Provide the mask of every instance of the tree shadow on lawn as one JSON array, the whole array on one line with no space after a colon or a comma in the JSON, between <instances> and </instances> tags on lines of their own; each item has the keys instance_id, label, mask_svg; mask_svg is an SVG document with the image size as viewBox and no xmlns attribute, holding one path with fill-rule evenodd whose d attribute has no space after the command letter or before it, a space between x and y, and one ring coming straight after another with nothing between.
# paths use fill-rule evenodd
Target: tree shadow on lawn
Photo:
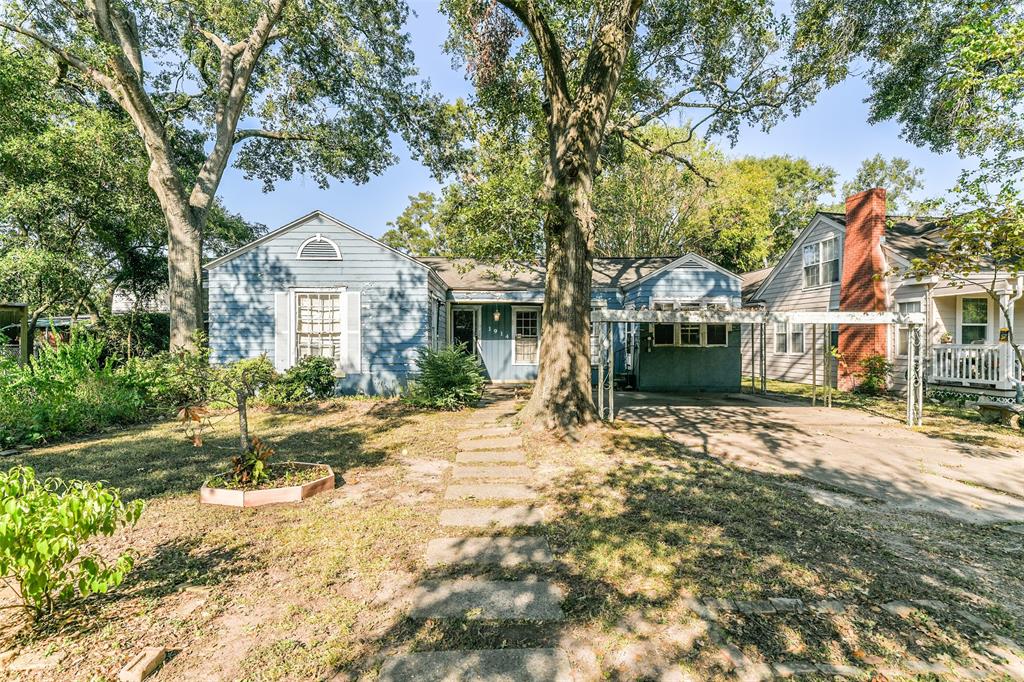
<instances>
[{"instance_id":1,"label":"tree shadow on lawn","mask_svg":"<svg viewBox=\"0 0 1024 682\"><path fill-rule=\"evenodd\" d=\"M679 597L716 598L756 601L773 597L794 598L810 603L835 598L856 607L849 615L832 616L807 612L764 615L729 613L718 622L727 639L756 661L804 660L864 666L866 657L877 656L895 664L909 656L932 661L945 654L964 660L981 634L951 613L902 619L879 609L877 605L894 600L926 599L943 601L951 606L962 603L962 585L921 579L923 574L940 575L942 567L895 555L884 545L855 530L861 522L855 513L817 505L786 478L735 469L709 458L695 457L665 438L622 433L612 436L607 454L632 453L631 457L606 471L578 471L556 485L559 514L548 523L548 537L571 569L566 579L570 590L564 607L572 621L612 626L636 610L652 623L678 612ZM681 658L697 662L701 654L691 650Z\"/></svg>"},{"instance_id":2,"label":"tree shadow on lawn","mask_svg":"<svg viewBox=\"0 0 1024 682\"><path fill-rule=\"evenodd\" d=\"M143 499L196 492L205 480L229 467L237 448L237 418L234 414L214 415L214 429L204 436L202 446L196 448L186 438L179 424L171 421L153 425L131 428L119 433L30 451L7 459L6 465L23 464L32 466L40 477L56 476L61 478L104 482L120 490L125 499ZM340 477L348 468L380 464L388 457L388 451L367 443L369 435L404 425L410 414L390 408L362 413L347 415L345 406L330 402L325 409L279 410L254 410L250 417L251 435L262 437L275 450L274 461L294 460L329 464ZM313 419L339 417L340 421L315 424Z\"/></svg>"}]
</instances>

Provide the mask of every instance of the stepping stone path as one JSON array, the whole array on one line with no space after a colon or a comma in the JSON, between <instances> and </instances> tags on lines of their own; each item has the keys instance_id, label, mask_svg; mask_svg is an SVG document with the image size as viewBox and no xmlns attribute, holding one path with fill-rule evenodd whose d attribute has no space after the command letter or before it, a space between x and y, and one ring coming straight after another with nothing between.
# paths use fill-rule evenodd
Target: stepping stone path
<instances>
[{"instance_id":1,"label":"stepping stone path","mask_svg":"<svg viewBox=\"0 0 1024 682\"><path fill-rule=\"evenodd\" d=\"M544 522L543 510L535 504L540 494L531 486L535 474L521 451L522 439L511 426L499 422L515 414L511 400L500 400L473 414L457 440L457 454L443 498L447 501L463 501L464 506L452 506L441 511L439 522L449 535L429 541L425 550L426 564L433 568L451 566L465 570L550 564L554 559L546 538L540 535L472 535L473 529L491 532L532 527ZM480 620L560 621L564 617L561 605L564 596L559 586L531 576L518 580L497 580L470 576L421 582L413 592L410 616L417 619L469 619ZM428 651L391 656L380 670L380 682L417 679L426 681L555 682L573 679L567 655L556 649L481 650Z\"/></svg>"}]
</instances>

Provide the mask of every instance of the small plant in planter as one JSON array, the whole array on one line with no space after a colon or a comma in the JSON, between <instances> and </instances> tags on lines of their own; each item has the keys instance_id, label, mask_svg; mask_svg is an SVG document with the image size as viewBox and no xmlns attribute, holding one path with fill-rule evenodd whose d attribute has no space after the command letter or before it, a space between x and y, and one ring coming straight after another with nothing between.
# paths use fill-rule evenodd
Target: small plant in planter
<instances>
[{"instance_id":1,"label":"small plant in planter","mask_svg":"<svg viewBox=\"0 0 1024 682\"><path fill-rule=\"evenodd\" d=\"M195 379L205 386L195 394L207 396L207 404L185 407L180 414L187 435L197 447L203 444L203 433L212 427L210 407L231 409L238 415L239 447L231 462L231 469L208 480L201 490L201 502L234 506L255 506L280 502L299 501L317 493L334 487L334 473L328 465L289 461L271 464L274 450L258 437L250 437L248 414L249 402L274 382L277 374L265 355L254 359L244 360L222 367L205 366L197 369Z\"/></svg>"}]
</instances>

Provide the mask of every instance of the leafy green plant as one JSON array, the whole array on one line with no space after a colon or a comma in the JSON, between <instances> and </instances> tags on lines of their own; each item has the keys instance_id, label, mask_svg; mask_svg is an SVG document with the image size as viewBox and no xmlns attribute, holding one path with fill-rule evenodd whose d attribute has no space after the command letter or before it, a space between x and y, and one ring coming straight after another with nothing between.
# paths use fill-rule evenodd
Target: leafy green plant
<instances>
[{"instance_id":1,"label":"leafy green plant","mask_svg":"<svg viewBox=\"0 0 1024 682\"><path fill-rule=\"evenodd\" d=\"M24 606L37 617L50 613L58 603L105 592L121 584L133 566L134 558L128 551L109 561L96 554L86 554L84 545L95 536L110 536L121 528L134 525L143 511L142 501L123 503L117 490L104 487L101 483L62 480L54 478L40 481L30 467L18 466L0 475L0 562L0 575L16 591Z\"/></svg>"},{"instance_id":2,"label":"leafy green plant","mask_svg":"<svg viewBox=\"0 0 1024 682\"><path fill-rule=\"evenodd\" d=\"M474 355L458 347L449 347L436 350L423 347L418 349L417 372L405 397L408 402L417 406L443 410L457 410L476 403L482 395L485 379L483 367L479 359Z\"/></svg>"},{"instance_id":3,"label":"leafy green plant","mask_svg":"<svg viewBox=\"0 0 1024 682\"><path fill-rule=\"evenodd\" d=\"M887 392L894 365L883 355L877 354L868 356L860 361L860 370L857 374L859 381L856 391L868 395L881 395Z\"/></svg>"},{"instance_id":4,"label":"leafy green plant","mask_svg":"<svg viewBox=\"0 0 1024 682\"><path fill-rule=\"evenodd\" d=\"M308 355L267 386L261 397L266 402L272 404L296 403L314 400L323 400L334 395L336 383L334 363L329 358Z\"/></svg>"},{"instance_id":5,"label":"leafy green plant","mask_svg":"<svg viewBox=\"0 0 1024 682\"><path fill-rule=\"evenodd\" d=\"M274 454L274 450L257 437L254 437L248 449L232 458L232 475L234 483L241 485L257 485L269 480L267 460Z\"/></svg>"}]
</instances>

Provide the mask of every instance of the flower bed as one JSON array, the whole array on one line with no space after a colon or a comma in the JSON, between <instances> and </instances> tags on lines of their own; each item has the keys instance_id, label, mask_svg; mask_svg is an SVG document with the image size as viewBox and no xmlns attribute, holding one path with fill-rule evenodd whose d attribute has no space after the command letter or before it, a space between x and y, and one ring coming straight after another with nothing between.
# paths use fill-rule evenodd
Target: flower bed
<instances>
[{"instance_id":1,"label":"flower bed","mask_svg":"<svg viewBox=\"0 0 1024 682\"><path fill-rule=\"evenodd\" d=\"M227 475L222 474L209 479L200 490L200 502L204 504L212 504L241 507L250 507L289 502L299 502L318 493L335 488L334 472L329 465L298 462L284 462L270 467L269 480L257 485L241 485L234 483Z\"/></svg>"}]
</instances>

